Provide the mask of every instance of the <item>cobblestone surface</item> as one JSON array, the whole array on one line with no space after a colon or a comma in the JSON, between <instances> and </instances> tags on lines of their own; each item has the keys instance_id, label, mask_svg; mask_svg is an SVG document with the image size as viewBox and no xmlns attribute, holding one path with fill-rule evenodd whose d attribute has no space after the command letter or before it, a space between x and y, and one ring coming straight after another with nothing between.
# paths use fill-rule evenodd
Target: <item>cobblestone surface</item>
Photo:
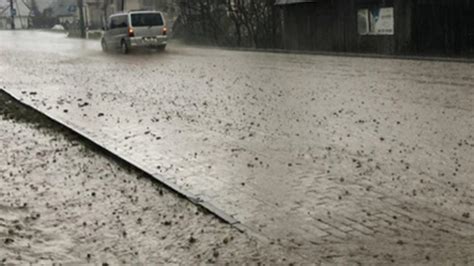
<instances>
[{"instance_id":1,"label":"cobblestone surface","mask_svg":"<svg viewBox=\"0 0 474 266\"><path fill-rule=\"evenodd\" d=\"M88 134L108 148L122 155L148 171L164 177L230 214L253 231L280 245L290 248L310 261L320 259L334 263L381 263L416 264L474 263L474 132L474 67L470 64L336 57L250 53L176 46L161 54L141 52L127 56L101 54L98 43L66 40L61 36L42 33L12 35L2 31L0 38L10 41L0 43L0 86L24 101ZM42 40L33 45L27 42L35 39Z\"/></svg>"}]
</instances>

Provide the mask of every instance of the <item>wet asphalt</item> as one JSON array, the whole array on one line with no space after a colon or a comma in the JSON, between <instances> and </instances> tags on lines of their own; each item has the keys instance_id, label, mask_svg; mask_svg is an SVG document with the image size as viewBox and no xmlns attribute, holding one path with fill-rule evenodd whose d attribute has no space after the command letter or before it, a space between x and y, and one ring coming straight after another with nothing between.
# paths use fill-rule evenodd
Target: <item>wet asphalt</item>
<instances>
[{"instance_id":1,"label":"wet asphalt","mask_svg":"<svg viewBox=\"0 0 474 266\"><path fill-rule=\"evenodd\" d=\"M295 251L308 260L325 253L335 263L363 258L365 262L378 262L380 257L387 256L399 263L426 263L431 260L465 263L473 262L474 224L472 217L474 198L474 69L472 64L405 60L281 54L229 51L220 49L200 48L171 43L166 52L140 51L127 55L101 53L99 41L68 39L58 32L0 32L0 87L44 112L91 136L106 147L131 160L141 167L210 202L245 225L254 233Z\"/></svg>"}]
</instances>

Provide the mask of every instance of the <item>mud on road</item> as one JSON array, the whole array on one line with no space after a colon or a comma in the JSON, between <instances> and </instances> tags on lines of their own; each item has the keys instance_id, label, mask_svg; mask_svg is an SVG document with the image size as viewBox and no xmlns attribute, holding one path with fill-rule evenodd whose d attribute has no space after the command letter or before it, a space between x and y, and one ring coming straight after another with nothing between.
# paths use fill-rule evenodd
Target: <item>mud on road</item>
<instances>
[{"instance_id":1,"label":"mud on road","mask_svg":"<svg viewBox=\"0 0 474 266\"><path fill-rule=\"evenodd\" d=\"M154 181L126 165L114 161L73 134L42 116L17 104L4 94L0 94L0 264L56 263L131 264L139 263L145 265L169 263L191 264L204 262L221 264L247 262L286 263L295 262L301 259L274 245L262 242L247 234L238 231Z\"/></svg>"},{"instance_id":2,"label":"mud on road","mask_svg":"<svg viewBox=\"0 0 474 266\"><path fill-rule=\"evenodd\" d=\"M241 52L171 45L165 53L134 54L127 56L102 53L98 42L72 40L47 33L0 33L0 65L0 86L19 99L81 131L87 132L106 147L132 159L149 172L166 177L168 181L212 203L272 242L295 251L309 261L326 261L334 263L396 264L473 264L474 222L472 216L474 201L474 65L462 63Z\"/></svg>"}]
</instances>

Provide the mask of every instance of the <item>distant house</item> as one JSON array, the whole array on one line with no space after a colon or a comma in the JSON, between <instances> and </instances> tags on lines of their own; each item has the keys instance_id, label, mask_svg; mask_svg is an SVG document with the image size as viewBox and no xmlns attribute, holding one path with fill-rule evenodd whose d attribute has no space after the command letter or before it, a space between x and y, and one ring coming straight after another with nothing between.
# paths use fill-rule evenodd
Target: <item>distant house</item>
<instances>
[{"instance_id":1,"label":"distant house","mask_svg":"<svg viewBox=\"0 0 474 266\"><path fill-rule=\"evenodd\" d=\"M283 45L286 49L299 50L313 50L359 52L384 53L388 54L403 53L454 53L474 50L474 0L276 0L276 6L280 8L282 16Z\"/></svg>"},{"instance_id":2,"label":"distant house","mask_svg":"<svg viewBox=\"0 0 474 266\"><path fill-rule=\"evenodd\" d=\"M108 17L112 14L124 11L143 9L158 9L166 3L171 3L175 0L82 0L83 5L84 19L85 26L89 29L101 29L105 24ZM78 0L48 0L38 1L37 2L53 1L47 8L43 8L48 17L52 17L56 18L60 24L67 26L73 25L77 26L79 22L79 15ZM0 0L1 1L9 1L7 0Z\"/></svg>"},{"instance_id":3,"label":"distant house","mask_svg":"<svg viewBox=\"0 0 474 266\"><path fill-rule=\"evenodd\" d=\"M25 5L23 1L15 0L14 3L14 23L16 29L25 29L29 28L30 20L30 9ZM0 0L0 29L11 29L11 23L12 19L10 6L9 1L5 0Z\"/></svg>"},{"instance_id":4,"label":"distant house","mask_svg":"<svg viewBox=\"0 0 474 266\"><path fill-rule=\"evenodd\" d=\"M80 15L80 10L78 5L79 1L75 0L57 0L52 3L48 9L53 17L57 17L60 24L64 25L68 25L75 24L79 23ZM105 14L106 8L104 8L104 0L82 0L83 6L84 22L86 27L92 29L98 29L102 27Z\"/></svg>"},{"instance_id":5,"label":"distant house","mask_svg":"<svg viewBox=\"0 0 474 266\"><path fill-rule=\"evenodd\" d=\"M51 4L55 1L53 0L37 0L35 1L37 6L37 7L40 12L42 12L47 8L51 6Z\"/></svg>"},{"instance_id":6,"label":"distant house","mask_svg":"<svg viewBox=\"0 0 474 266\"><path fill-rule=\"evenodd\" d=\"M103 27L106 15L105 12L106 10L105 5L105 1L103 0L83 0L85 5L84 12L86 17L85 20L86 24L89 29L99 29Z\"/></svg>"},{"instance_id":7,"label":"distant house","mask_svg":"<svg viewBox=\"0 0 474 266\"><path fill-rule=\"evenodd\" d=\"M50 8L51 12L51 16L56 17L57 17L60 24L71 24L76 23L79 19L79 10L77 4L77 0L57 0L51 4Z\"/></svg>"},{"instance_id":8,"label":"distant house","mask_svg":"<svg viewBox=\"0 0 474 266\"><path fill-rule=\"evenodd\" d=\"M123 11L127 11L144 9L149 10L159 10L164 12L167 19L169 26L173 22L177 12L176 8L177 6L176 0L103 0L106 4L106 8L105 17L107 17L111 14Z\"/></svg>"},{"instance_id":9,"label":"distant house","mask_svg":"<svg viewBox=\"0 0 474 266\"><path fill-rule=\"evenodd\" d=\"M167 10L162 10L164 9L168 9L168 6L174 6L173 2L177 1L175 0L116 0L112 0L113 4L117 7L117 11L126 11L144 9L159 9L163 11L169 11Z\"/></svg>"},{"instance_id":10,"label":"distant house","mask_svg":"<svg viewBox=\"0 0 474 266\"><path fill-rule=\"evenodd\" d=\"M102 26L109 16L115 13L126 11L145 9L154 10L158 9L164 11L166 11L170 8L163 9L163 7L173 6L175 5L166 5L169 3L173 3L175 0L84 0L86 4L87 8L87 21L90 28L98 28Z\"/></svg>"},{"instance_id":11,"label":"distant house","mask_svg":"<svg viewBox=\"0 0 474 266\"><path fill-rule=\"evenodd\" d=\"M132 10L139 9L140 7L140 0L105 0L108 6L108 14L111 14L119 12Z\"/></svg>"}]
</instances>

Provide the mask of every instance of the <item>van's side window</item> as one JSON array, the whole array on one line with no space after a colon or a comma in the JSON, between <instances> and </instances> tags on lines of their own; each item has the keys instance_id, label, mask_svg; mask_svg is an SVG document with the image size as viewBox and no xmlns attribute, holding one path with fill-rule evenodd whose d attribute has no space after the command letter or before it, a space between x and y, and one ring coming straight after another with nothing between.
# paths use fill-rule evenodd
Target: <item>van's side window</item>
<instances>
[{"instance_id":1,"label":"van's side window","mask_svg":"<svg viewBox=\"0 0 474 266\"><path fill-rule=\"evenodd\" d=\"M127 16L125 15L123 16L119 16L113 17L111 18L110 27L111 29L118 28L124 28L128 27L127 18Z\"/></svg>"}]
</instances>

